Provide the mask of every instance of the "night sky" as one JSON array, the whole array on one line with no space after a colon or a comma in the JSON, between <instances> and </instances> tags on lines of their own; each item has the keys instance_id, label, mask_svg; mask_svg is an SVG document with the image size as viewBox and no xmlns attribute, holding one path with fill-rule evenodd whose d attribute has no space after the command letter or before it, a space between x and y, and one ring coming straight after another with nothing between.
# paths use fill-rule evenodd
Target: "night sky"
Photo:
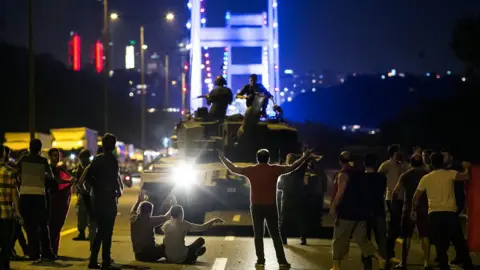
<instances>
[{"instance_id":1,"label":"night sky","mask_svg":"<svg viewBox=\"0 0 480 270\"><path fill-rule=\"evenodd\" d=\"M448 69L462 71L462 65L456 59L450 48L450 36L455 19L465 15L473 15L480 10L480 0L404 0L400 1L368 0L279 0L281 68L291 68L300 71L331 69L340 72L359 72L363 73L382 72L392 68L402 71L422 73L428 70L442 72ZM124 63L123 46L131 39L138 39L138 27L143 21L146 31L146 42L153 50L163 53L173 49L176 42L188 33L184 25L189 16L185 0L110 0L111 10L120 13L121 21L115 23L113 31L114 42L117 46L114 62ZM37 52L51 53L58 59L65 62L67 58L67 43L70 31L77 31L82 37L84 61L87 61L88 50L87 43L92 43L101 36L103 8L101 1L93 0L35 0L35 48ZM22 45L27 45L27 1L10 0L0 3L0 16L6 21L2 35L9 42ZM207 26L223 26L225 10L229 10L233 13L248 12L259 13L266 9L266 0L205 0L207 7ZM168 24L161 19L169 11L176 13L177 19L174 24ZM425 51L426 57L422 59L418 56L420 51Z\"/></svg>"}]
</instances>

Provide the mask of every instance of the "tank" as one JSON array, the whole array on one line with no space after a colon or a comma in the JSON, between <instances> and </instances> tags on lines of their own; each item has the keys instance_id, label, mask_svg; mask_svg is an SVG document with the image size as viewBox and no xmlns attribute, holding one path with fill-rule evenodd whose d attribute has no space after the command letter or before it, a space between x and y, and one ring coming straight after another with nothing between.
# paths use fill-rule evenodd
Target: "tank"
<instances>
[{"instance_id":1,"label":"tank","mask_svg":"<svg viewBox=\"0 0 480 270\"><path fill-rule=\"evenodd\" d=\"M200 223L204 221L206 213L217 211L228 212L248 211L250 204L249 198L250 190L248 182L245 178L229 173L218 158L218 152L223 151L226 157L238 166L246 166L256 163L255 154L258 149L266 148L271 152L271 163L278 163L285 159L287 153L300 151L296 129L281 120L278 116L264 121L260 121L261 98L246 111L245 116L241 115L228 116L223 119L215 119L209 118L207 108L199 108L194 116L188 116L175 126L174 134L171 139L172 145L176 150L176 155L168 157L161 157L146 166L146 170L142 174L142 189L147 192L157 215L167 211L169 202L174 201L184 207L186 219Z\"/></svg>"}]
</instances>

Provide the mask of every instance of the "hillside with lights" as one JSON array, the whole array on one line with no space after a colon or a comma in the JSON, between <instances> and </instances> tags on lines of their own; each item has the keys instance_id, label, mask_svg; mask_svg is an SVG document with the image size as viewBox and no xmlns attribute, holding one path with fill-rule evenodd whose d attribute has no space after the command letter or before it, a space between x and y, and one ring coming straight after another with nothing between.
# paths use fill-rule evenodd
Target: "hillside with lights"
<instances>
[{"instance_id":1,"label":"hillside with lights","mask_svg":"<svg viewBox=\"0 0 480 270\"><path fill-rule=\"evenodd\" d=\"M360 130L362 126L369 127L369 131L374 131L383 122L393 119L403 111L421 108L425 100L442 100L453 94L458 85L464 83L468 78L456 76L448 71L442 74L432 73L427 73L423 76L416 76L397 72L393 70L388 73L371 75L351 74L347 75L335 74L328 75L311 73L301 76L290 73L290 81L286 81L285 75L280 96L286 101L283 105L286 119L293 122L316 122L344 130Z\"/></svg>"}]
</instances>

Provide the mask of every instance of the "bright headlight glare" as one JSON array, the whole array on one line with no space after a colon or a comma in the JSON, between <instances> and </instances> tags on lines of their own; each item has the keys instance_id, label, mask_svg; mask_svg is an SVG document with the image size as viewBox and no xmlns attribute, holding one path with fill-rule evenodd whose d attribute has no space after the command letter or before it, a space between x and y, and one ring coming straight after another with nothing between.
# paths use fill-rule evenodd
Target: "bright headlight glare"
<instances>
[{"instance_id":1,"label":"bright headlight glare","mask_svg":"<svg viewBox=\"0 0 480 270\"><path fill-rule=\"evenodd\" d=\"M183 186L189 186L195 183L196 177L196 172L194 168L191 164L183 163L178 165L173 169L173 173L172 177L174 182L178 185Z\"/></svg>"}]
</instances>

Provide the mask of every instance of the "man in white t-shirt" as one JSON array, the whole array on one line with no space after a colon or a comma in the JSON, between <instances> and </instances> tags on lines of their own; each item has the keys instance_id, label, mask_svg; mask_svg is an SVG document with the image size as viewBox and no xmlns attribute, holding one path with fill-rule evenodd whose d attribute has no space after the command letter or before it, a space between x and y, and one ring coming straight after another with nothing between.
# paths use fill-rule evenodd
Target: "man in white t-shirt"
<instances>
[{"instance_id":1,"label":"man in white t-shirt","mask_svg":"<svg viewBox=\"0 0 480 270\"><path fill-rule=\"evenodd\" d=\"M172 207L170 211L171 219L164 223L162 227L161 227L164 234L163 244L165 248L165 253L167 261L173 263L181 263L192 264L196 262L197 258L206 252L206 246L204 248L205 240L201 237L194 241L191 245L187 246L185 244L185 237L188 232L201 232L206 230L216 223L224 223L225 221L219 218L215 218L201 225L197 224L194 224L184 220L184 212L182 207L178 205Z\"/></svg>"},{"instance_id":2,"label":"man in white t-shirt","mask_svg":"<svg viewBox=\"0 0 480 270\"><path fill-rule=\"evenodd\" d=\"M388 224L387 251L388 258L391 258L393 263L399 263L401 260L396 259L394 250L395 248L396 239L400 236L401 230L401 220L403 205L403 194L392 200L392 192L395 188L404 170L404 168L397 158L400 150L400 145L390 145L388 148L389 159L381 164L378 170L378 172L385 175L387 179L387 185L385 197L386 203L390 217Z\"/></svg>"},{"instance_id":3,"label":"man in white t-shirt","mask_svg":"<svg viewBox=\"0 0 480 270\"><path fill-rule=\"evenodd\" d=\"M440 153L433 153L430 158L433 171L423 177L420 181L413 199L413 205L416 206L419 202L422 195L426 193L428 201L429 225L429 232L431 236L431 242L435 245L438 260L440 264L440 269L445 270L450 269L448 259L447 252L451 241L457 243L456 248L457 257L463 262L463 269L468 270L474 269L472 263L466 241L463 234L455 233L461 225L457 213L456 215L457 207L454 192L454 181L465 181L469 179L468 170L463 173L451 170L443 169L444 165L444 156ZM412 207L412 211L411 216L414 221L416 218L416 207Z\"/></svg>"}]
</instances>

